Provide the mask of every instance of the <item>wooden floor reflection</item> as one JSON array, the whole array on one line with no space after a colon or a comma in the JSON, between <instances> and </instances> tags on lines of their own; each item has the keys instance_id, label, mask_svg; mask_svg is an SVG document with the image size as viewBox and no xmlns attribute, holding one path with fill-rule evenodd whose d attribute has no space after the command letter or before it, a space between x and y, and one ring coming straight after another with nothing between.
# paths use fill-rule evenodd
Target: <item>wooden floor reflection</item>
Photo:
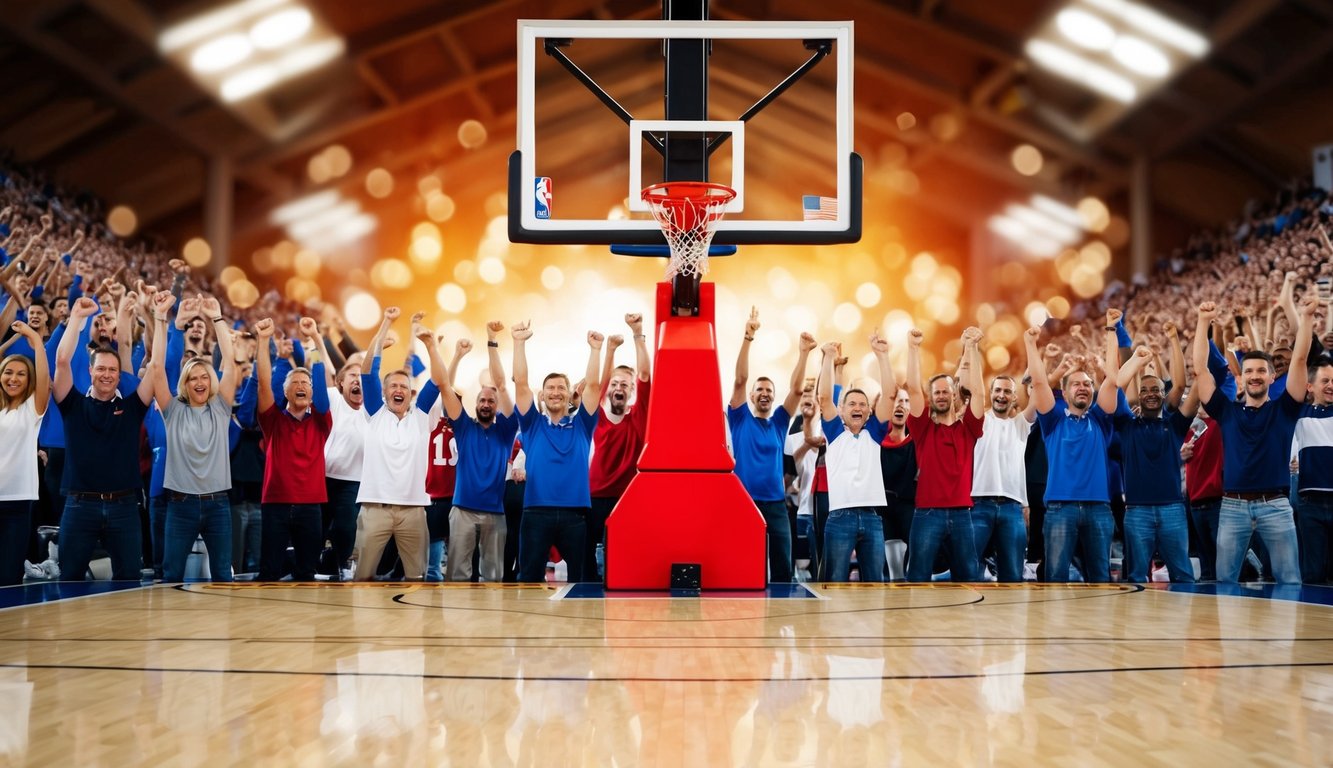
<instances>
[{"instance_id":1,"label":"wooden floor reflection","mask_svg":"<svg viewBox=\"0 0 1333 768\"><path fill-rule=\"evenodd\" d=\"M475 766L968 765L1327 765L1333 752L1333 608L1305 603L1110 587L826 586L821 600L744 598L554 600L552 589L417 585L197 586L137 590L0 611L0 765L43 765Z\"/></svg>"}]
</instances>

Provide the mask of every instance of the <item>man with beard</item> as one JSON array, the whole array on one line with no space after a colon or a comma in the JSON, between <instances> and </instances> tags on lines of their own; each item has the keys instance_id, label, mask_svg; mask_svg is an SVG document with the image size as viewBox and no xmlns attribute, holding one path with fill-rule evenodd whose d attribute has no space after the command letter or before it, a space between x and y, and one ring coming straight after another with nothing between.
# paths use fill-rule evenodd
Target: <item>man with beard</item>
<instances>
[{"instance_id":1,"label":"man with beard","mask_svg":"<svg viewBox=\"0 0 1333 768\"><path fill-rule=\"evenodd\" d=\"M602 412L593 436L594 449L589 472L592 506L587 522L587 543L584 556L585 569L589 578L601 573L596 555L598 546L604 544L605 521L637 471L637 460L643 448L650 392L651 364L642 325L642 314L625 314L625 322L632 331L636 354L637 376L634 368L623 366L612 368L615 350L623 343L623 337L616 335L609 338L606 345L605 362L602 377L607 383Z\"/></svg>"},{"instance_id":2,"label":"man with beard","mask_svg":"<svg viewBox=\"0 0 1333 768\"><path fill-rule=\"evenodd\" d=\"M1206 340L1210 325L1221 313L1214 301L1200 304L1193 351L1198 393L1208 412L1218 423L1223 437L1223 497L1218 520L1217 547L1217 581L1236 583L1252 533L1257 530L1270 554L1274 579L1283 584L1299 584L1301 579L1296 529L1289 497L1290 484L1289 453L1307 387L1308 371L1304 364L1289 369L1285 389L1275 400L1269 395L1275 372L1269 355L1253 350L1242 357L1240 383L1244 390L1242 403L1231 402L1224 396L1207 368L1208 351ZM1300 307L1294 353L1304 359L1312 340L1313 315L1318 298L1308 295Z\"/></svg>"},{"instance_id":3,"label":"man with beard","mask_svg":"<svg viewBox=\"0 0 1333 768\"><path fill-rule=\"evenodd\" d=\"M1065 374L1060 384L1065 399L1062 408L1056 400L1045 363L1036 345L1042 329L1034 327L1025 332L1024 339L1032 388L1031 397L1036 409L1048 463L1043 538L1047 582L1067 582L1073 554L1081 550L1084 558L1085 578L1089 583L1110 581L1110 546L1114 523L1110 507L1107 460L1112 430L1111 416L1118 402L1114 370L1103 381L1094 400L1094 382L1088 371L1077 369ZM1109 309L1105 323L1106 352L1113 365L1118 362L1118 341L1115 328L1121 312Z\"/></svg>"},{"instance_id":4,"label":"man with beard","mask_svg":"<svg viewBox=\"0 0 1333 768\"><path fill-rule=\"evenodd\" d=\"M841 408L835 407L832 391L834 359L839 356L838 344L831 342L823 346L821 371L817 386L823 432L828 444L826 451L830 511L823 538L821 579L833 582L849 581L851 554L856 552L861 582L881 582L884 577L884 539L882 521L878 510L886 505L879 455L890 407L888 398L882 395L873 412L866 392L853 387L843 392ZM878 364L879 381L882 392L895 392L897 388L888 359L888 343L877 330L870 336L870 345Z\"/></svg>"},{"instance_id":5,"label":"man with beard","mask_svg":"<svg viewBox=\"0 0 1333 768\"><path fill-rule=\"evenodd\" d=\"M958 393L952 378L946 374L938 374L929 380L929 414L921 383L920 347L925 335L915 327L909 332L906 380L910 403L907 425L915 444L919 467L916 507L911 528L907 580L914 582L931 582L934 562L939 548L948 540L951 580L958 582L975 581L980 572L971 512L972 467L976 442L983 434L980 367L970 365L970 356L981 338L981 330L969 327L962 334L965 370L960 366L960 384L973 394L960 416L957 407Z\"/></svg>"},{"instance_id":6,"label":"man with beard","mask_svg":"<svg viewBox=\"0 0 1333 768\"><path fill-rule=\"evenodd\" d=\"M990 388L991 408L985 413L982 436L975 446L973 474L973 525L976 532L976 549L979 556L984 556L989 545L995 548L997 580L1004 583L1022 582L1027 542L1027 526L1023 511L1028 505L1024 457L1032 423L1035 419L1035 409L1030 400L1027 409L1019 411L1014 377L1002 374L993 378ZM971 363L979 371L982 364L979 349Z\"/></svg>"},{"instance_id":7,"label":"man with beard","mask_svg":"<svg viewBox=\"0 0 1333 768\"><path fill-rule=\"evenodd\" d=\"M775 383L767 377L757 378L746 403L750 346L760 325L757 310L752 307L738 356L733 391L727 412L735 461L735 472L765 520L768 540L769 578L773 582L791 582L793 574L792 533L786 508L783 475L783 450L792 412L796 409L802 390L808 355L817 345L810 333L802 333L799 340L797 364L793 370L788 391L781 405L774 409Z\"/></svg>"},{"instance_id":8,"label":"man with beard","mask_svg":"<svg viewBox=\"0 0 1333 768\"><path fill-rule=\"evenodd\" d=\"M356 580L367 580L373 577L387 543L391 537L397 546L407 581L423 580L427 561L429 537L425 509L431 503L426 488L426 472L429 459L431 424L427 410L414 403L410 373L401 369L391 371L379 379L380 356L374 356L370 373L361 375L366 409L371 417L366 429L360 485L357 500L362 506L357 522L358 559L355 574ZM412 316L411 334L421 341L428 353L430 378L442 392L448 385L446 366L440 356L434 332L422 324L424 312Z\"/></svg>"},{"instance_id":9,"label":"man with beard","mask_svg":"<svg viewBox=\"0 0 1333 768\"><path fill-rule=\"evenodd\" d=\"M1173 583L1193 583L1195 579L1189 556L1189 521L1180 486L1181 450L1193 424L1193 410L1188 413L1169 406L1168 400L1178 400L1185 376L1183 357L1177 348L1172 353L1172 391L1169 399L1165 394L1163 380L1157 376L1142 376L1138 384L1139 415L1135 416L1125 407L1117 411L1112 422L1120 437L1124 462L1126 513L1124 522L1126 577L1131 583L1145 583L1151 579L1151 562L1154 551L1160 553ZM1148 348L1139 346L1118 373L1117 386L1126 389L1153 356Z\"/></svg>"},{"instance_id":10,"label":"man with beard","mask_svg":"<svg viewBox=\"0 0 1333 768\"><path fill-rule=\"evenodd\" d=\"M142 546L139 500L140 487L139 444L142 422L152 400L152 377L144 377L135 392L124 396L116 390L122 377L117 353L109 347L99 345L89 356L90 385L85 393L75 386L71 362L85 321L100 309L96 302L87 297L79 299L71 310L70 327L58 345L52 394L62 415L66 449L63 484L67 496L60 524L59 566L64 580L84 580L94 547L100 541L111 557L114 580L139 580L142 566Z\"/></svg>"},{"instance_id":11,"label":"man with beard","mask_svg":"<svg viewBox=\"0 0 1333 768\"><path fill-rule=\"evenodd\" d=\"M478 563L481 579L488 582L502 581L505 544L508 532L504 510L505 474L519 422L513 415L514 403L503 383L505 376L499 353L497 336L505 327L499 320L487 323L487 347L490 382L482 387L475 399L475 416L467 413L453 387L446 387L440 392L445 414L451 424L457 449L452 507L449 512L449 551L445 580L464 582L472 580L473 553L480 544Z\"/></svg>"},{"instance_id":12,"label":"man with beard","mask_svg":"<svg viewBox=\"0 0 1333 768\"><path fill-rule=\"evenodd\" d=\"M313 370L295 368L286 375L283 385L285 407L277 407L273 389L270 344L275 328L272 319L262 319L253 326L259 341L257 362L258 394L258 420L264 435L262 444L266 455L262 492L261 517L262 536L259 581L278 581L284 574L285 553L290 540L294 558L292 576L295 581L313 581L322 542L321 506L326 500L324 446L332 425L326 388L315 384L324 382L325 373L317 351L313 355ZM318 330L312 318L302 318L299 331L306 339L317 338Z\"/></svg>"},{"instance_id":13,"label":"man with beard","mask_svg":"<svg viewBox=\"0 0 1333 768\"><path fill-rule=\"evenodd\" d=\"M1308 387L1313 401L1303 408L1294 434L1299 450L1298 506L1300 511L1298 522L1300 538L1302 579L1305 583L1322 584L1329 581L1329 547L1333 540L1333 362L1324 357L1308 366Z\"/></svg>"},{"instance_id":14,"label":"man with beard","mask_svg":"<svg viewBox=\"0 0 1333 768\"><path fill-rule=\"evenodd\" d=\"M568 405L572 400L568 376L558 373L546 375L540 396L547 412L543 415L535 405L528 379L526 341L533 335L527 321L513 326L515 399L526 458L526 486L520 532L518 581L543 583L549 548L556 546L567 564L570 583L585 579L586 518L591 502L588 468L592 434L599 418L601 393L599 354L605 338L595 330L587 333L589 352L581 406L570 412Z\"/></svg>"}]
</instances>

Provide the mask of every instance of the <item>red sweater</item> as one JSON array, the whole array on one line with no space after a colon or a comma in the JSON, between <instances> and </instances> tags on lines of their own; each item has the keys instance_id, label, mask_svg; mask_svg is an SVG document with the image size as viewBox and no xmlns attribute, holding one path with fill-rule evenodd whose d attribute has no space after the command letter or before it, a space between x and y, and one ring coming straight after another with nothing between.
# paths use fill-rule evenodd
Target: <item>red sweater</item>
<instances>
[{"instance_id":1,"label":"red sweater","mask_svg":"<svg viewBox=\"0 0 1333 768\"><path fill-rule=\"evenodd\" d=\"M261 499L263 503L288 504L321 504L326 502L324 444L331 430L332 418L328 412L320 413L313 410L300 421L275 404L257 416L264 435L261 444L266 456Z\"/></svg>"}]
</instances>

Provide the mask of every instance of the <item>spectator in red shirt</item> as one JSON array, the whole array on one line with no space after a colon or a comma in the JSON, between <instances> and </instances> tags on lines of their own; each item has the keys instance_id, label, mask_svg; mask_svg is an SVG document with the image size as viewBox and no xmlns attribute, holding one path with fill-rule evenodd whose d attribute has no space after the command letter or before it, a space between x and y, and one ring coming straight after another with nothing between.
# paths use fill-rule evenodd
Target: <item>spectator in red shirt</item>
<instances>
[{"instance_id":1,"label":"spectator in red shirt","mask_svg":"<svg viewBox=\"0 0 1333 768\"><path fill-rule=\"evenodd\" d=\"M983 404L981 372L967 363L970 351L981 341L980 329L968 328L963 332L964 364L959 367L960 381L972 395L959 417L956 402L959 395L953 379L945 373L930 378L929 414L921 384L920 349L924 336L918 328L909 331L906 387L910 401L907 428L915 445L919 471L915 509L910 534L907 580L913 582L931 581L936 552L947 541L949 545L951 580L958 582L976 581L980 572L971 517L971 484L975 444L983 433Z\"/></svg>"},{"instance_id":2,"label":"spectator in red shirt","mask_svg":"<svg viewBox=\"0 0 1333 768\"><path fill-rule=\"evenodd\" d=\"M636 353L637 375L635 369L628 366L613 367L615 350L624 342L623 336L613 335L607 341L602 379L608 383L602 405L602 416L593 433L593 454L590 467L591 511L587 521L587 544L585 548L585 570L596 568L599 576L603 575L603 559L597 557L597 549L604 544L606 520L637 471L637 460L643 448L650 392L651 362L642 327L642 314L625 314L625 321L632 332Z\"/></svg>"}]
</instances>

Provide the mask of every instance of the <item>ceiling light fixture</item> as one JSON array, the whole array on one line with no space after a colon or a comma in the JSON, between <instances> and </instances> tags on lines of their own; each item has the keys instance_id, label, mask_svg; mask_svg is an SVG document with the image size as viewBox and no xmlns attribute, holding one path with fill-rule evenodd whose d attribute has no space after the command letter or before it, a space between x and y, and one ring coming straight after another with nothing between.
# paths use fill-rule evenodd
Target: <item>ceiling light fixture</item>
<instances>
[{"instance_id":1,"label":"ceiling light fixture","mask_svg":"<svg viewBox=\"0 0 1333 768\"><path fill-rule=\"evenodd\" d=\"M1101 51L1109 50L1116 38L1116 34L1110 25L1098 16L1076 8L1067 8L1058 13L1055 20L1057 28L1073 42L1087 49Z\"/></svg>"},{"instance_id":2,"label":"ceiling light fixture","mask_svg":"<svg viewBox=\"0 0 1333 768\"><path fill-rule=\"evenodd\" d=\"M1118 17L1139 31L1196 58L1203 56L1210 49L1209 41L1203 35L1144 5L1126 0L1083 0L1087 3L1107 13Z\"/></svg>"},{"instance_id":3,"label":"ceiling light fixture","mask_svg":"<svg viewBox=\"0 0 1333 768\"><path fill-rule=\"evenodd\" d=\"M270 50L276 49L301 38L311 29L313 19L309 11L303 8L289 8L275 12L254 25L250 30L249 35L255 46L261 49Z\"/></svg>"},{"instance_id":4,"label":"ceiling light fixture","mask_svg":"<svg viewBox=\"0 0 1333 768\"><path fill-rule=\"evenodd\" d=\"M1165 76L1170 70L1170 61L1160 48L1137 37L1122 34L1114 43L1111 50L1112 57L1129 71L1148 77L1157 78Z\"/></svg>"},{"instance_id":5,"label":"ceiling light fixture","mask_svg":"<svg viewBox=\"0 0 1333 768\"><path fill-rule=\"evenodd\" d=\"M190 67L200 74L209 74L225 70L240 63L250 56L253 51L250 41L244 36L239 34L229 34L214 39L197 48L190 58Z\"/></svg>"},{"instance_id":6,"label":"ceiling light fixture","mask_svg":"<svg viewBox=\"0 0 1333 768\"><path fill-rule=\"evenodd\" d=\"M1131 81L1059 45L1042 40L1033 39L1026 44L1025 51L1033 61L1055 74L1081 84L1108 97L1124 103L1132 102L1137 97L1137 89Z\"/></svg>"}]
</instances>

